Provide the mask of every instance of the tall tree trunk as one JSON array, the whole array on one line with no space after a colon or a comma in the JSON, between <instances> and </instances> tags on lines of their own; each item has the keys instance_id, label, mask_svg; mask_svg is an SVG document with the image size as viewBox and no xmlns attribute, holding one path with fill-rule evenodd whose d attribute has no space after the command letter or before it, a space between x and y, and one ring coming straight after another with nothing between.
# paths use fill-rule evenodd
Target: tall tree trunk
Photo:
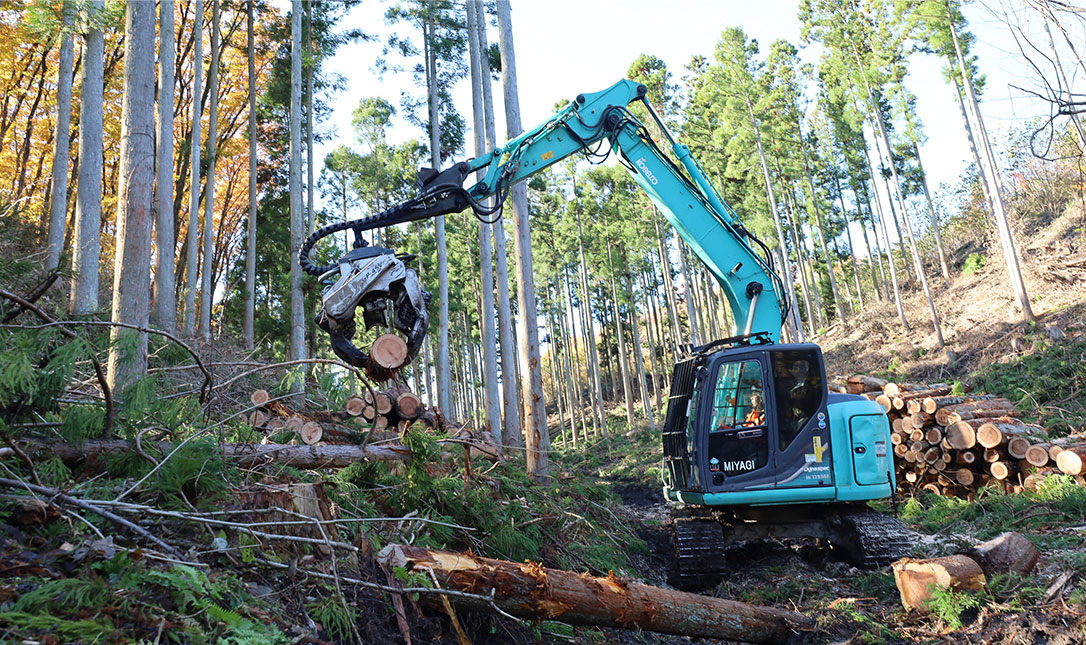
<instances>
[{"instance_id":1,"label":"tall tree trunk","mask_svg":"<svg viewBox=\"0 0 1086 645\"><path fill-rule=\"evenodd\" d=\"M754 113L752 103L748 97L746 103L755 135L756 144L762 168L766 194L777 233L784 272L784 278L787 284L791 285L795 284L788 256L786 239L784 234L763 146L760 133L759 123ZM789 304L789 323L795 342L803 342L804 337L797 304L794 298L794 285L793 288L792 294L793 300ZM808 302L808 316L811 314Z\"/></svg>"},{"instance_id":2,"label":"tall tree trunk","mask_svg":"<svg viewBox=\"0 0 1086 645\"><path fill-rule=\"evenodd\" d=\"M79 160L75 228L72 261L73 277L69 307L72 315L88 315L98 310L99 267L103 163L104 34L101 28L97 26L100 14L104 11L104 0L95 0L86 9L89 19L86 24L92 25L85 34L80 106L79 143Z\"/></svg>"},{"instance_id":3,"label":"tall tree trunk","mask_svg":"<svg viewBox=\"0 0 1086 645\"><path fill-rule=\"evenodd\" d=\"M992 190L989 184L980 159L980 154L969 118L960 78L954 76L952 83L956 92L960 112L970 149L972 153L980 187L989 211L994 213L994 208L992 200ZM952 58L951 65L957 64Z\"/></svg>"},{"instance_id":4,"label":"tall tree trunk","mask_svg":"<svg viewBox=\"0 0 1086 645\"><path fill-rule=\"evenodd\" d=\"M314 173L313 150L314 145L313 118L313 71L315 54L312 43L312 8L313 0L305 0L305 19L306 49L308 61L305 65L306 86L305 90L306 114L306 171L307 175L306 188L306 206L307 234L311 235L315 231L316 217L314 207Z\"/></svg>"},{"instance_id":5,"label":"tall tree trunk","mask_svg":"<svg viewBox=\"0 0 1086 645\"><path fill-rule=\"evenodd\" d=\"M641 396L644 415L651 431L655 432L655 425L651 409L640 338L638 327L638 317L632 282L628 267L625 274L626 289L630 296L631 326L633 341L633 359L635 363L640 381Z\"/></svg>"},{"instance_id":6,"label":"tall tree trunk","mask_svg":"<svg viewBox=\"0 0 1086 645\"><path fill-rule=\"evenodd\" d=\"M871 198L867 188L867 184L865 180L858 185L864 194L862 203L859 197L860 191L853 185L853 191L858 207L858 213L866 247L868 251L869 265L875 290L878 297L887 301L892 298L885 270L883 266L883 260L878 238L874 211L871 206ZM863 215L862 204L867 206L867 219L871 222L872 242L867 235L867 228Z\"/></svg>"},{"instance_id":7,"label":"tall tree trunk","mask_svg":"<svg viewBox=\"0 0 1086 645\"><path fill-rule=\"evenodd\" d=\"M848 211L845 205L842 186L840 181L840 177L835 170L834 175L834 179L842 214L852 265L852 271L856 289L859 305L861 312L865 308L864 304L860 279L860 270L851 232L849 224ZM861 218L860 223L861 229L863 225ZM870 256L870 249L868 248L868 253Z\"/></svg>"},{"instance_id":8,"label":"tall tree trunk","mask_svg":"<svg viewBox=\"0 0 1086 645\"><path fill-rule=\"evenodd\" d=\"M437 367L436 372L437 380L438 408L447 411L451 409L451 382L449 339L449 294L447 248L444 216L435 217L435 240L437 248L437 267L439 287L439 319ZM425 44L427 89L428 93L431 164L436 171L441 169L441 155L440 144L441 136L436 61L436 53L433 40L435 28L432 16L428 15L424 26L425 32Z\"/></svg>"},{"instance_id":9,"label":"tall tree trunk","mask_svg":"<svg viewBox=\"0 0 1086 645\"><path fill-rule=\"evenodd\" d=\"M928 303L933 326L939 347L943 348L945 344L941 328L941 324L927 280L924 269L914 237L911 223L904 200L903 193L892 155L892 149L881 113L873 91L864 73L863 77L878 134L885 146L893 182L891 186L892 197L890 205L892 210L894 201L896 201L901 212L905 230L916 273ZM859 66L859 59L854 43L851 44ZM876 152L881 159L881 152L876 140Z\"/></svg>"},{"instance_id":10,"label":"tall tree trunk","mask_svg":"<svg viewBox=\"0 0 1086 645\"><path fill-rule=\"evenodd\" d=\"M804 259L804 251L797 233L797 227L791 212L792 208L791 201L787 196L786 190L785 215L789 224L789 230L792 238L793 246L796 250L797 269L800 275L800 286L803 293L807 316L808 332L810 336L815 336L819 325L819 311L812 298L812 286L808 281L807 265Z\"/></svg>"},{"instance_id":11,"label":"tall tree trunk","mask_svg":"<svg viewBox=\"0 0 1086 645\"><path fill-rule=\"evenodd\" d=\"M668 252L666 238L663 234L660 225L660 217L657 207L653 204L653 222L657 238L659 259L661 264L661 273L663 277L665 294L670 322L669 329L673 340L673 344L676 348L683 343L676 296L676 290L673 283L672 274L672 266Z\"/></svg>"},{"instance_id":12,"label":"tall tree trunk","mask_svg":"<svg viewBox=\"0 0 1086 645\"><path fill-rule=\"evenodd\" d=\"M482 330L482 341L487 420L490 431L501 446L503 440L501 421L501 399L497 359L496 311L495 307L491 224L481 220L478 225L480 250L482 309L480 315ZM473 122L476 156L482 156L487 150L485 135L485 111L483 99L483 84L491 82L489 78L484 78L484 74L489 74L489 67L484 67L479 32L479 25L476 15L482 8L478 3L468 0L467 4L467 21L471 67Z\"/></svg>"},{"instance_id":13,"label":"tall tree trunk","mask_svg":"<svg viewBox=\"0 0 1086 645\"><path fill-rule=\"evenodd\" d=\"M612 314L614 318L615 333L617 339L619 367L627 420L627 430L633 430L633 396L630 372L627 362L627 357L622 319L619 308L619 294L615 277L615 269L612 258L611 243L607 243L608 266L609 270L612 296Z\"/></svg>"},{"instance_id":14,"label":"tall tree trunk","mask_svg":"<svg viewBox=\"0 0 1086 645\"><path fill-rule=\"evenodd\" d=\"M256 179L257 165L257 128L254 7L255 0L247 0L247 43L249 126L249 152L248 209L245 278L246 295L243 316L243 341L247 350L252 350L255 344L256 247L257 201L257 183Z\"/></svg>"},{"instance_id":15,"label":"tall tree trunk","mask_svg":"<svg viewBox=\"0 0 1086 645\"><path fill-rule=\"evenodd\" d=\"M158 136L156 152L155 213L156 253L155 267L153 320L161 328L169 332L175 331L177 311L175 292L175 261L176 243L173 212L175 77L176 54L174 18L175 6L173 0L161 0L159 10L160 34L158 96Z\"/></svg>"},{"instance_id":16,"label":"tall tree trunk","mask_svg":"<svg viewBox=\"0 0 1086 645\"><path fill-rule=\"evenodd\" d=\"M152 210L154 174L155 3L135 2L126 5L124 82L116 245L111 321L147 327L150 310L150 255L153 221ZM108 381L112 390L120 395L147 371L147 338L145 333L112 326L108 366ZM130 344L119 339L134 334L135 342Z\"/></svg>"},{"instance_id":17,"label":"tall tree trunk","mask_svg":"<svg viewBox=\"0 0 1086 645\"><path fill-rule=\"evenodd\" d=\"M1010 282L1024 320L1031 321L1035 319L1021 273L1018 255L1009 222L999 166L988 137L971 80L969 77L957 34L957 29L948 8L947 17L955 48L955 52L968 99L968 104L972 109L976 125L976 130L982 152L982 165L990 179L990 185L993 190L992 203Z\"/></svg>"},{"instance_id":18,"label":"tall tree trunk","mask_svg":"<svg viewBox=\"0 0 1086 645\"><path fill-rule=\"evenodd\" d=\"M804 166L805 175L810 195L811 202L814 210L818 232L819 243L826 261L827 271L837 316L847 327L848 323L845 317L845 312L839 294L834 271L834 263L826 241L826 231L821 214L821 210L818 204L818 197L812 179L806 145L801 124L797 123L797 128Z\"/></svg>"},{"instance_id":19,"label":"tall tree trunk","mask_svg":"<svg viewBox=\"0 0 1086 645\"><path fill-rule=\"evenodd\" d=\"M514 219L518 300L521 309L518 328L522 393L524 404L528 474L540 481L550 481L549 453L550 447L543 397L531 244L526 186L521 183L511 188ZM503 90L508 134L511 140L522 133L517 85L510 3L498 3L499 45L501 53Z\"/></svg>"},{"instance_id":20,"label":"tall tree trunk","mask_svg":"<svg viewBox=\"0 0 1086 645\"><path fill-rule=\"evenodd\" d=\"M302 38L302 20L303 10L301 0L292 0L291 15L292 21L291 74L289 176L291 244L290 264L291 314L290 358L295 361L304 360L306 355L305 305L301 269L296 259L302 244L306 228L301 181L302 160L301 147L302 103L301 99L303 51ZM296 377L291 380L292 403L297 407L304 405L305 393L304 371L298 370Z\"/></svg>"},{"instance_id":21,"label":"tall tree trunk","mask_svg":"<svg viewBox=\"0 0 1086 645\"><path fill-rule=\"evenodd\" d=\"M211 63L208 75L208 86L210 98L207 145L208 153L208 168L205 189L204 222L203 231L203 256L201 276L201 302L198 335L206 341L211 339L211 313L214 291L214 283L213 260L215 244L214 226L215 214L215 188L218 147L217 135L218 127L218 97L221 29L220 0L212 0L212 14Z\"/></svg>"},{"instance_id":22,"label":"tall tree trunk","mask_svg":"<svg viewBox=\"0 0 1086 645\"><path fill-rule=\"evenodd\" d=\"M51 193L49 199L49 219L45 270L50 271L58 267L64 243L67 220L68 188L68 172L70 149L70 126L72 103L72 91L74 48L72 35L67 31L73 24L75 9L70 0L65 0L62 5L62 27L65 31L61 43L57 74L57 91L56 96L57 116L55 124L51 187Z\"/></svg>"},{"instance_id":23,"label":"tall tree trunk","mask_svg":"<svg viewBox=\"0 0 1086 645\"><path fill-rule=\"evenodd\" d=\"M659 409L662 405L661 370L659 366L655 350L659 346L658 335L659 323L657 316L655 297L649 284L646 276L643 272L641 276L642 290L648 304L646 316L646 343L649 354L654 404Z\"/></svg>"},{"instance_id":24,"label":"tall tree trunk","mask_svg":"<svg viewBox=\"0 0 1086 645\"><path fill-rule=\"evenodd\" d=\"M683 276L685 301L688 318L689 334L690 342L695 345L700 344L702 337L697 324L697 315L694 301L693 286L691 278L691 273L686 258L682 242L678 234L677 229L673 229L673 234L677 250L679 251L680 267Z\"/></svg>"},{"instance_id":25,"label":"tall tree trunk","mask_svg":"<svg viewBox=\"0 0 1086 645\"><path fill-rule=\"evenodd\" d=\"M431 365L432 365L430 350L430 339L428 334L427 338L422 344L422 351L421 355L422 363L422 381L421 386L428 398L427 401L430 406L436 405L436 393L432 383ZM422 244L422 222L417 222L415 228L417 245L418 267L418 274L420 282L425 284L426 276L423 259Z\"/></svg>"},{"instance_id":26,"label":"tall tree trunk","mask_svg":"<svg viewBox=\"0 0 1086 645\"><path fill-rule=\"evenodd\" d=\"M887 249L888 261L895 305L905 331L911 330L903 309L895 262L892 253L892 249L885 218L881 211L881 204L876 180L877 170L871 157L865 141L864 149L870 172L870 183L873 194L873 201L877 210L879 211L878 215Z\"/></svg>"},{"instance_id":27,"label":"tall tree trunk","mask_svg":"<svg viewBox=\"0 0 1086 645\"><path fill-rule=\"evenodd\" d=\"M574 209L576 217L578 230L578 246L581 287L580 306L582 310L584 319L582 325L585 331L587 344L586 353L594 384L595 396L594 407L597 417L599 431L603 436L607 436L606 417L599 360L594 328L592 324L590 298L585 255L584 251L583 236L580 208L575 205Z\"/></svg>"},{"instance_id":28,"label":"tall tree trunk","mask_svg":"<svg viewBox=\"0 0 1086 645\"><path fill-rule=\"evenodd\" d=\"M515 364L515 341L509 289L506 236L503 217L492 225L495 267L495 281L497 289L498 331L502 380L503 429L506 443L510 445L521 445L522 432L519 413L517 375ZM488 56L482 55L480 61L487 148L494 149L497 144L492 91L491 70ZM488 52L488 45L486 30L485 12L478 5L474 13L480 52Z\"/></svg>"},{"instance_id":29,"label":"tall tree trunk","mask_svg":"<svg viewBox=\"0 0 1086 645\"><path fill-rule=\"evenodd\" d=\"M573 304L573 296L577 291L577 276L564 275L565 285L566 315L567 319L566 324L567 332L573 343L573 355L576 359L575 368L571 358L571 370L574 374L576 385L577 400L581 402L585 388L588 393L588 409L592 411L590 421L595 435L599 435L598 417L596 405L596 396L593 382L591 364L586 364L584 386L581 385L581 367L582 361L589 361L587 342L584 342L585 349L582 360L579 346L585 339L583 326L578 330L577 319L580 315L580 308L575 314L575 308ZM586 424L584 411L585 407L583 402L579 403L582 414L582 427ZM583 435L586 442L589 435L585 427ZM581 338L577 339L580 332Z\"/></svg>"},{"instance_id":30,"label":"tall tree trunk","mask_svg":"<svg viewBox=\"0 0 1086 645\"><path fill-rule=\"evenodd\" d=\"M183 324L183 333L187 336L193 336L196 326L196 299L198 275L198 253L200 193L201 147L203 49L204 0L196 0L195 14L192 106L191 110L190 159L191 175L189 209L186 237L186 249L185 312Z\"/></svg>"},{"instance_id":31,"label":"tall tree trunk","mask_svg":"<svg viewBox=\"0 0 1086 645\"><path fill-rule=\"evenodd\" d=\"M790 186L787 195L788 210L794 234L797 235L796 245L799 250L798 256L803 270L807 272L807 276L810 282L811 296L813 302L814 316L818 328L828 327L828 318L823 307L821 299L821 288L819 282L819 277L815 269L815 260L813 256L813 252L809 252L806 242L806 237L802 222L799 217L799 209L794 197L794 186Z\"/></svg>"},{"instance_id":32,"label":"tall tree trunk","mask_svg":"<svg viewBox=\"0 0 1086 645\"><path fill-rule=\"evenodd\" d=\"M583 388L581 383L579 366L575 371L574 364L574 358L577 354L577 341L573 326L573 316L571 298L571 288L566 266L563 266L561 275L562 303L565 311L560 322L563 336L566 340L565 365L569 388L570 399L578 417L582 434L587 441L588 433L587 423L582 398ZM573 445L577 446L577 432L575 426L572 433Z\"/></svg>"},{"instance_id":33,"label":"tall tree trunk","mask_svg":"<svg viewBox=\"0 0 1086 645\"><path fill-rule=\"evenodd\" d=\"M947 263L937 214L934 207L929 188L925 171L922 162L916 140L914 139L912 143L914 155L917 161L919 171L926 202L930 217L930 223L936 244L941 270L944 280L949 280L949 271Z\"/></svg>"}]
</instances>

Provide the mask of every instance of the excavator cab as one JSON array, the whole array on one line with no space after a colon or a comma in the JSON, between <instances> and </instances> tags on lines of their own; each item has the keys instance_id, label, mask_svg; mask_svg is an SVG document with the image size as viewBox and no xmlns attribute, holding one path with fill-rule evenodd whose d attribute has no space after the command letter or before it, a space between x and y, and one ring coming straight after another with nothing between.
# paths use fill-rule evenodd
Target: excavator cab
<instances>
[{"instance_id":1,"label":"excavator cab","mask_svg":"<svg viewBox=\"0 0 1086 645\"><path fill-rule=\"evenodd\" d=\"M846 559L858 565L879 566L907 552L908 544L887 521L895 521L866 509L866 501L890 497L895 485L890 449L890 427L881 405L862 397L828 392L823 356L817 344L776 344L755 335L727 339L696 349L675 367L663 434L665 498L681 504L674 522L679 585L692 588L710 586L724 573L724 548L734 541L767 537L823 538Z\"/></svg>"},{"instance_id":2,"label":"excavator cab","mask_svg":"<svg viewBox=\"0 0 1086 645\"><path fill-rule=\"evenodd\" d=\"M888 498L895 483L889 451L889 427L881 406L860 396L828 393L823 357L817 344L738 344L720 351L696 351L674 368L672 391L663 435L665 454L665 495L673 501L711 506L744 506Z\"/></svg>"}]
</instances>

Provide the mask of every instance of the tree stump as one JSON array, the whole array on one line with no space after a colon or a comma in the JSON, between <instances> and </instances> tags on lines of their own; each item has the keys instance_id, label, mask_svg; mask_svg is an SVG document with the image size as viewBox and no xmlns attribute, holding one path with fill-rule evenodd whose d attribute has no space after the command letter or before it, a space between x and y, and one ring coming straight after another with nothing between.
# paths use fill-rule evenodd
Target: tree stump
<instances>
[{"instance_id":1,"label":"tree stump","mask_svg":"<svg viewBox=\"0 0 1086 645\"><path fill-rule=\"evenodd\" d=\"M927 611L933 588L975 591L984 588L986 581L984 572L979 564L965 555L953 555L944 557L925 560L906 558L893 563L892 568L903 606L907 609Z\"/></svg>"}]
</instances>

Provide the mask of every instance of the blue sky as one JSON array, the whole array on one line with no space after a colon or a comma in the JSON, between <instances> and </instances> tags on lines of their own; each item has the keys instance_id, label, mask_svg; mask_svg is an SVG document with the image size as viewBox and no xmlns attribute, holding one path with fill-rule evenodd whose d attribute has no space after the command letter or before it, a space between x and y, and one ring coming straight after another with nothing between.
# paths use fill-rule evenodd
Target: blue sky
<instances>
[{"instance_id":1,"label":"blue sky","mask_svg":"<svg viewBox=\"0 0 1086 645\"><path fill-rule=\"evenodd\" d=\"M511 0L523 122L527 128L547 118L558 100L605 88L623 76L630 63L643 52L664 59L677 82L694 54L711 57L722 29L739 25L765 49L778 37L799 44L798 3L784 1L740 2L733 0ZM965 10L977 42L979 65L988 78L988 87L982 107L987 127L994 137L1030 119L1048 114L1048 106L1011 86L1036 87L1031 70L1018 52L1010 31L996 16L1005 10L1019 13L1028 31L1036 34L1041 25L1032 13L1007 0L986 0L972 4ZM348 88L332 97L333 115L327 129L340 135L319 148L315 157L319 165L328 151L342 143L351 144L350 113L362 97L381 96L398 105L402 91L418 92L408 72L379 76L373 66L384 42L394 30L421 43L421 35L405 26L386 26L383 14L392 3L369 0L353 10L346 23L377 36L376 41L346 45L326 64L346 79ZM971 159L953 90L941 79L942 61L918 54L911 60L906 85L918 98L916 112L929 139L920 152L933 190L942 183L954 184ZM398 118L389 134L392 143L424 135ZM453 96L470 123L470 86L464 80ZM500 84L493 85L499 108L498 139L504 139ZM814 63L818 51L808 46L800 54ZM496 29L490 29L489 40L496 43Z\"/></svg>"}]
</instances>

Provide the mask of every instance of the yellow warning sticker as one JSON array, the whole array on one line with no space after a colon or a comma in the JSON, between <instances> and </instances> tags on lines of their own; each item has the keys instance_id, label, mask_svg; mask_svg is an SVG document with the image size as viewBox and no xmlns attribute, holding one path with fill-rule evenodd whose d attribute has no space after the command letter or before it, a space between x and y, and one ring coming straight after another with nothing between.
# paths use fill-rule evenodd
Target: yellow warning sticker
<instances>
[{"instance_id":1,"label":"yellow warning sticker","mask_svg":"<svg viewBox=\"0 0 1086 645\"><path fill-rule=\"evenodd\" d=\"M823 456L825 449L823 445L821 436L816 435L813 439L813 449L814 453L815 461L821 463L823 460Z\"/></svg>"}]
</instances>

